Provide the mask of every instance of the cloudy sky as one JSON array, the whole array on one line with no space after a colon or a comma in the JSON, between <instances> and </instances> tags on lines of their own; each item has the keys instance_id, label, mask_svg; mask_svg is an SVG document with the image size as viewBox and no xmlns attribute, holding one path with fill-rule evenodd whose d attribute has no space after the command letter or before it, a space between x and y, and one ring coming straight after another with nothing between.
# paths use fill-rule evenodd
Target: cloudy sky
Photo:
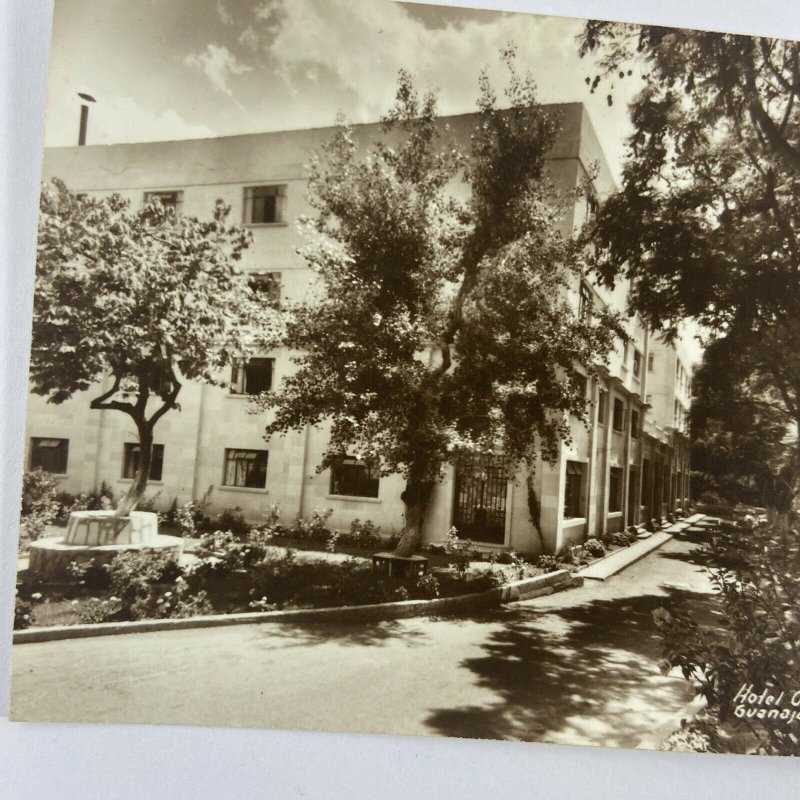
<instances>
[{"instance_id":1,"label":"cloudy sky","mask_svg":"<svg viewBox=\"0 0 800 800\"><path fill-rule=\"evenodd\" d=\"M331 125L340 110L353 122L376 120L391 103L397 71L403 67L416 76L419 87L438 87L442 113L458 113L474 109L479 70L486 65L499 76L498 51L511 41L517 45L521 65L535 75L542 101L585 101L613 169L620 158L627 126L624 101L634 89L631 80L615 88L615 105L609 109L604 95L591 95L584 81L592 66L578 58L575 38L581 29L580 20L376 0L77 0L55 0L45 140L47 146L76 144L79 108L78 91L87 92L98 100L90 112L89 144L188 138Z\"/></svg>"}]
</instances>

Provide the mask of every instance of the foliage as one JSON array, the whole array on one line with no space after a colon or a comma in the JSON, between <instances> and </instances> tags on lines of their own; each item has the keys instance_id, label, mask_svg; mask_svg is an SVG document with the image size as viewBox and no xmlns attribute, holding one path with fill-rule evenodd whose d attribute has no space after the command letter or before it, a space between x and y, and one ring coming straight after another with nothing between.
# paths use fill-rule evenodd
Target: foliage
<instances>
[{"instance_id":1,"label":"foliage","mask_svg":"<svg viewBox=\"0 0 800 800\"><path fill-rule=\"evenodd\" d=\"M607 535L605 540L608 546L622 547L626 547L633 543L636 539L635 534L625 531L619 531Z\"/></svg>"},{"instance_id":2,"label":"foliage","mask_svg":"<svg viewBox=\"0 0 800 800\"><path fill-rule=\"evenodd\" d=\"M141 451L137 473L118 510L125 514L135 507L147 484L155 423L169 410L177 407L177 398L184 380L220 384L220 370L234 358L249 354L256 334L265 343L277 329L276 311L250 289L245 275L236 267L251 239L243 227L226 224L230 209L218 200L212 220L204 221L171 212L155 200L136 211L119 194L97 199L77 199L60 180L44 185L41 192L31 359L32 390L56 404L105 381L102 393L91 401L91 408L121 411L131 417L137 429Z\"/></svg>"},{"instance_id":3,"label":"foliage","mask_svg":"<svg viewBox=\"0 0 800 800\"><path fill-rule=\"evenodd\" d=\"M241 508L237 507L224 509L213 521L213 526L218 529L229 531L237 535L246 534L252 526L247 522Z\"/></svg>"},{"instance_id":4,"label":"foliage","mask_svg":"<svg viewBox=\"0 0 800 800\"><path fill-rule=\"evenodd\" d=\"M692 445L693 487L705 504L705 494L718 495L720 507L742 503L770 507L784 513L789 510L798 472L796 457L791 445L791 420L755 360L758 350L745 348L742 335L732 332L711 342L704 352L703 362L694 377L694 401L692 405Z\"/></svg>"},{"instance_id":5,"label":"foliage","mask_svg":"<svg viewBox=\"0 0 800 800\"><path fill-rule=\"evenodd\" d=\"M736 495L762 479L738 464L736 445L758 449L758 429L767 430L766 445L776 444L773 426L800 420L800 174L800 43L769 38L593 21L586 24L581 53L599 52L603 75L625 77L629 65L643 70L643 85L630 108L634 128L620 191L603 203L590 232L596 255L594 267L609 284L624 276L634 279L633 304L652 326L672 336L682 318L691 317L704 325L724 350L746 364L746 372L738 371L733 385L734 414L710 418L699 453L713 462L733 458L730 468L709 462L710 471L719 468L719 490ZM774 473L774 458L757 453L758 463ZM735 434L735 416L747 424L741 436ZM712 365L708 377L725 379ZM793 494L799 471L792 465ZM778 417L767 413L767 405L777 409Z\"/></svg>"},{"instance_id":6,"label":"foliage","mask_svg":"<svg viewBox=\"0 0 800 800\"><path fill-rule=\"evenodd\" d=\"M331 466L345 454L377 458L382 474L399 473L405 476L405 528L396 552L406 556L420 545L421 528L435 483L459 450L504 451L511 461L553 457L569 434L568 413L585 419L585 400L572 382L563 379L579 362L592 377L621 330L615 317L601 311L591 320L577 318L566 297L577 283L585 265L583 247L562 232L577 195L556 196L546 177L545 157L558 132L557 120L537 104L532 79L516 75L512 51L504 53L511 75L505 97L511 108L500 110L485 73L480 80L479 110L468 153L449 140L448 128L437 119L435 95L419 96L406 72L400 74L395 105L385 117L381 141L356 143L354 131L345 125L311 166L310 199L316 215L308 224L310 242L303 255L319 276L320 294L290 310L284 343L296 353L297 370L260 402L275 415L266 432L270 435L331 419L330 447L321 466ZM452 187L463 181L470 199L458 201Z\"/></svg>"},{"instance_id":7,"label":"foliage","mask_svg":"<svg viewBox=\"0 0 800 800\"><path fill-rule=\"evenodd\" d=\"M592 558L602 558L605 554L605 547L601 541L596 538L589 538L583 543L582 547L585 554Z\"/></svg>"},{"instance_id":8,"label":"foliage","mask_svg":"<svg viewBox=\"0 0 800 800\"><path fill-rule=\"evenodd\" d=\"M55 481L48 473L41 469L37 469L23 473L20 525L20 536L32 541L37 539L45 532L46 526L52 524L58 516L59 507L57 485Z\"/></svg>"},{"instance_id":9,"label":"foliage","mask_svg":"<svg viewBox=\"0 0 800 800\"><path fill-rule=\"evenodd\" d=\"M15 592L14 618L13 625L14 630L21 630L27 628L32 624L34 607L37 601L41 599L41 595L36 594L26 597L21 596L18 588Z\"/></svg>"},{"instance_id":10,"label":"foliage","mask_svg":"<svg viewBox=\"0 0 800 800\"><path fill-rule=\"evenodd\" d=\"M305 518L298 516L295 526L291 531L291 535L295 538L316 541L327 541L331 533L327 526L328 519L333 515L333 508L320 508L313 510L310 518Z\"/></svg>"},{"instance_id":11,"label":"foliage","mask_svg":"<svg viewBox=\"0 0 800 800\"><path fill-rule=\"evenodd\" d=\"M665 652L664 671L678 667L706 699L710 714L718 719L717 728L745 729L752 736L759 751L775 755L800 755L800 744L796 732L796 724L781 718L764 718L745 713L759 708L742 702L739 694L744 686L752 685L758 695L764 689L775 695L784 690L784 708L790 708L789 699L800 684L800 577L800 544L796 532L786 533L767 528L757 528L748 533L715 536L706 554L714 567L709 573L719 595L720 611L716 627L701 626L686 610L661 608L654 611L654 620L663 637Z\"/></svg>"}]
</instances>

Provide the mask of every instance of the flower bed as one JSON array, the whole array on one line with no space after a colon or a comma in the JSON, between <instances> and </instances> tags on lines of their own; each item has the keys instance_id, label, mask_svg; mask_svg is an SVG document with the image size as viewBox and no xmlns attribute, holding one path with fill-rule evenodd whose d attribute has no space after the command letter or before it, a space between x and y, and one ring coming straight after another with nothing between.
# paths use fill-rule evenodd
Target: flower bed
<instances>
[{"instance_id":1,"label":"flower bed","mask_svg":"<svg viewBox=\"0 0 800 800\"><path fill-rule=\"evenodd\" d=\"M512 564L505 570L491 564L442 563L421 576L393 577L375 571L369 558L302 553L278 547L254 534L242 540L230 532L217 532L203 538L193 564L179 565L160 554L148 551L122 554L106 566L73 566L71 580L32 583L23 576L18 587L18 609L14 627L42 626L185 617L212 614L357 605L454 596L481 592L517 578L542 572L529 565Z\"/></svg>"}]
</instances>

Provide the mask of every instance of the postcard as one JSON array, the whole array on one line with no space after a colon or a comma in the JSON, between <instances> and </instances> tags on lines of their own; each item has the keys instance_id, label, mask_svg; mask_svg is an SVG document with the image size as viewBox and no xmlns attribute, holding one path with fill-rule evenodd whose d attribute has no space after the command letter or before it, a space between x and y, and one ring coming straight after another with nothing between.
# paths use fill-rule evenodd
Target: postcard
<instances>
[{"instance_id":1,"label":"postcard","mask_svg":"<svg viewBox=\"0 0 800 800\"><path fill-rule=\"evenodd\" d=\"M800 43L776 38L386 0L55 0L42 170L12 658L12 719L23 721L164 724L414 735L714 753L800 755L800 547L797 510L800 396Z\"/></svg>"}]
</instances>

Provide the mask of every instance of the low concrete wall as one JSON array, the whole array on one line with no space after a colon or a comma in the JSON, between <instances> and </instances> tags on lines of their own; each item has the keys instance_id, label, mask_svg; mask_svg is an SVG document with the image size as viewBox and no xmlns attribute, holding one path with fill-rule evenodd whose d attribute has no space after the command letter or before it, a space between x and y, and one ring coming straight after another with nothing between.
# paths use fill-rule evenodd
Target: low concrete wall
<instances>
[{"instance_id":1,"label":"low concrete wall","mask_svg":"<svg viewBox=\"0 0 800 800\"><path fill-rule=\"evenodd\" d=\"M567 569L516 581L479 593L428 600L415 600L368 605L266 612L252 612L224 615L214 615L180 619L145 620L128 622L31 628L14 632L13 643L18 644L100 636L274 622L288 623L321 622L370 622L419 616L455 614L496 606L506 602L527 599L564 590L583 583L582 577L573 575Z\"/></svg>"}]
</instances>

